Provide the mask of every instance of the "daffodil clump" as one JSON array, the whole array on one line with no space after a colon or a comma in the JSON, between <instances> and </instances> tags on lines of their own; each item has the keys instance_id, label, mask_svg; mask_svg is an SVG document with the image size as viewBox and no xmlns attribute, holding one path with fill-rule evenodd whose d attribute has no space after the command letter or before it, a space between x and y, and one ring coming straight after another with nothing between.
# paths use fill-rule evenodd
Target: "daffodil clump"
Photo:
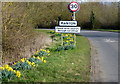
<instances>
[{"instance_id":1,"label":"daffodil clump","mask_svg":"<svg viewBox=\"0 0 120 84\"><path fill-rule=\"evenodd\" d=\"M61 36L63 34L59 33L55 33L55 36Z\"/></svg>"},{"instance_id":2,"label":"daffodil clump","mask_svg":"<svg viewBox=\"0 0 120 84\"><path fill-rule=\"evenodd\" d=\"M37 57L33 56L27 60L31 61L29 62L34 62L36 64L40 64L38 63L42 62L46 63L46 60L44 60L44 57L38 57L40 56Z\"/></svg>"},{"instance_id":3,"label":"daffodil clump","mask_svg":"<svg viewBox=\"0 0 120 84\"><path fill-rule=\"evenodd\" d=\"M50 55L50 51L49 50L41 49L39 50L41 51L37 51L34 55L36 57L40 56L39 57L45 56L49 56Z\"/></svg>"},{"instance_id":4,"label":"daffodil clump","mask_svg":"<svg viewBox=\"0 0 120 84\"><path fill-rule=\"evenodd\" d=\"M8 80L9 78L9 80L14 78L17 77L19 78L21 75L20 71L16 70L13 69L13 68L6 64L7 65L2 65L4 66L0 67L0 75L2 80Z\"/></svg>"},{"instance_id":5,"label":"daffodil clump","mask_svg":"<svg viewBox=\"0 0 120 84\"><path fill-rule=\"evenodd\" d=\"M56 36L61 36L61 33L57 33L53 30L51 30L50 33L55 35Z\"/></svg>"},{"instance_id":6,"label":"daffodil clump","mask_svg":"<svg viewBox=\"0 0 120 84\"><path fill-rule=\"evenodd\" d=\"M31 69L31 68L36 66L34 62L32 62L25 58L22 58L21 60L16 63L14 63L13 67L12 65L13 69L18 70L20 70Z\"/></svg>"},{"instance_id":7,"label":"daffodil clump","mask_svg":"<svg viewBox=\"0 0 120 84\"><path fill-rule=\"evenodd\" d=\"M33 67L35 67L38 63L39 65L41 61L42 62L46 63L46 60L44 60L44 57L41 57L37 56L39 57L32 56L32 57L28 59L24 58L23 58L19 61L16 63L14 63L13 67L12 65L13 69L17 70L21 70L30 69Z\"/></svg>"},{"instance_id":8,"label":"daffodil clump","mask_svg":"<svg viewBox=\"0 0 120 84\"><path fill-rule=\"evenodd\" d=\"M51 30L50 33L53 34L56 32L53 30Z\"/></svg>"},{"instance_id":9,"label":"daffodil clump","mask_svg":"<svg viewBox=\"0 0 120 84\"><path fill-rule=\"evenodd\" d=\"M74 38L73 34L63 34L63 45L69 45L74 43Z\"/></svg>"},{"instance_id":10,"label":"daffodil clump","mask_svg":"<svg viewBox=\"0 0 120 84\"><path fill-rule=\"evenodd\" d=\"M63 45L62 46L58 46L56 50L57 51L65 50L74 49L75 48L74 43L74 38L73 34L62 34L63 40Z\"/></svg>"},{"instance_id":11,"label":"daffodil clump","mask_svg":"<svg viewBox=\"0 0 120 84\"><path fill-rule=\"evenodd\" d=\"M49 50L39 49L41 50L36 52L37 56L33 56L27 59L25 58L19 59L21 60L15 63L11 66L7 65L2 65L4 66L0 67L0 83L5 80L6 81L7 81L15 77L19 77L17 78L21 77L21 75L20 71L17 70L20 70L33 69L31 68L36 66L41 62L46 63L47 62L44 58L43 56L46 55L50 55L50 51Z\"/></svg>"}]
</instances>

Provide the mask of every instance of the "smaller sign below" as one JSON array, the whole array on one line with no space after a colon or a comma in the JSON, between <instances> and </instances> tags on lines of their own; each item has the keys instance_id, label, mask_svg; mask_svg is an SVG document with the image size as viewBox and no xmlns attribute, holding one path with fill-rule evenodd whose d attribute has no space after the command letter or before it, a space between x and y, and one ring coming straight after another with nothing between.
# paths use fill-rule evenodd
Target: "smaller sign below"
<instances>
[{"instance_id":1,"label":"smaller sign below","mask_svg":"<svg viewBox=\"0 0 120 84\"><path fill-rule=\"evenodd\" d=\"M77 26L77 21L59 21L59 26Z\"/></svg>"},{"instance_id":2,"label":"smaller sign below","mask_svg":"<svg viewBox=\"0 0 120 84\"><path fill-rule=\"evenodd\" d=\"M56 26L55 28L55 32L62 33L80 33L80 29L82 28L78 27L64 27Z\"/></svg>"}]
</instances>

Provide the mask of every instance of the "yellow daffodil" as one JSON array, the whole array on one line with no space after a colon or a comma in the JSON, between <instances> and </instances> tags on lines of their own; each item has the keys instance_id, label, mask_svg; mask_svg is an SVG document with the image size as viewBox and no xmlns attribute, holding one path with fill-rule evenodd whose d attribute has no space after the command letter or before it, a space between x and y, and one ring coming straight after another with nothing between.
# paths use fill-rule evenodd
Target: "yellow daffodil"
<instances>
[{"instance_id":1,"label":"yellow daffodil","mask_svg":"<svg viewBox=\"0 0 120 84\"><path fill-rule=\"evenodd\" d=\"M32 61L31 65L35 65L34 61L33 63Z\"/></svg>"},{"instance_id":2,"label":"yellow daffodil","mask_svg":"<svg viewBox=\"0 0 120 84\"><path fill-rule=\"evenodd\" d=\"M13 70L10 66L7 70L9 71L13 71Z\"/></svg>"},{"instance_id":3,"label":"yellow daffodil","mask_svg":"<svg viewBox=\"0 0 120 84\"><path fill-rule=\"evenodd\" d=\"M46 60L42 61L45 63L46 63Z\"/></svg>"},{"instance_id":4,"label":"yellow daffodil","mask_svg":"<svg viewBox=\"0 0 120 84\"><path fill-rule=\"evenodd\" d=\"M31 64L31 62L27 60L26 61L30 66Z\"/></svg>"},{"instance_id":5,"label":"yellow daffodil","mask_svg":"<svg viewBox=\"0 0 120 84\"><path fill-rule=\"evenodd\" d=\"M47 51L45 50L41 50L45 52Z\"/></svg>"},{"instance_id":6,"label":"yellow daffodil","mask_svg":"<svg viewBox=\"0 0 120 84\"><path fill-rule=\"evenodd\" d=\"M68 41L67 41L65 42L70 42Z\"/></svg>"},{"instance_id":7,"label":"yellow daffodil","mask_svg":"<svg viewBox=\"0 0 120 84\"><path fill-rule=\"evenodd\" d=\"M4 67L0 67L0 70L4 70L5 68Z\"/></svg>"},{"instance_id":8,"label":"yellow daffodil","mask_svg":"<svg viewBox=\"0 0 120 84\"><path fill-rule=\"evenodd\" d=\"M67 36L68 36L68 34L64 35Z\"/></svg>"},{"instance_id":9,"label":"yellow daffodil","mask_svg":"<svg viewBox=\"0 0 120 84\"><path fill-rule=\"evenodd\" d=\"M39 51L36 51L37 54Z\"/></svg>"},{"instance_id":10,"label":"yellow daffodil","mask_svg":"<svg viewBox=\"0 0 120 84\"><path fill-rule=\"evenodd\" d=\"M33 65L34 68L36 65Z\"/></svg>"},{"instance_id":11,"label":"yellow daffodil","mask_svg":"<svg viewBox=\"0 0 120 84\"><path fill-rule=\"evenodd\" d=\"M27 59L26 62L29 62Z\"/></svg>"},{"instance_id":12,"label":"yellow daffodil","mask_svg":"<svg viewBox=\"0 0 120 84\"><path fill-rule=\"evenodd\" d=\"M31 62L28 62L29 65L31 65Z\"/></svg>"},{"instance_id":13,"label":"yellow daffodil","mask_svg":"<svg viewBox=\"0 0 120 84\"><path fill-rule=\"evenodd\" d=\"M9 65L8 66L7 64L2 66L6 69L10 68L9 67Z\"/></svg>"},{"instance_id":14,"label":"yellow daffodil","mask_svg":"<svg viewBox=\"0 0 120 84\"><path fill-rule=\"evenodd\" d=\"M19 77L21 76L21 73L18 71L16 71L16 76Z\"/></svg>"},{"instance_id":15,"label":"yellow daffodil","mask_svg":"<svg viewBox=\"0 0 120 84\"><path fill-rule=\"evenodd\" d=\"M21 61L21 62L25 62L26 58L22 58Z\"/></svg>"},{"instance_id":16,"label":"yellow daffodil","mask_svg":"<svg viewBox=\"0 0 120 84\"><path fill-rule=\"evenodd\" d=\"M16 70L13 70L14 73L16 73Z\"/></svg>"},{"instance_id":17,"label":"yellow daffodil","mask_svg":"<svg viewBox=\"0 0 120 84\"><path fill-rule=\"evenodd\" d=\"M32 57L35 58L35 56Z\"/></svg>"},{"instance_id":18,"label":"yellow daffodil","mask_svg":"<svg viewBox=\"0 0 120 84\"><path fill-rule=\"evenodd\" d=\"M21 62L25 62L25 60L23 59L21 59Z\"/></svg>"},{"instance_id":19,"label":"yellow daffodil","mask_svg":"<svg viewBox=\"0 0 120 84\"><path fill-rule=\"evenodd\" d=\"M43 51L43 49L40 49L40 51Z\"/></svg>"},{"instance_id":20,"label":"yellow daffodil","mask_svg":"<svg viewBox=\"0 0 120 84\"><path fill-rule=\"evenodd\" d=\"M12 64L15 65L16 65L16 63Z\"/></svg>"},{"instance_id":21,"label":"yellow daffodil","mask_svg":"<svg viewBox=\"0 0 120 84\"><path fill-rule=\"evenodd\" d=\"M38 56L37 59L41 60L40 56L39 58Z\"/></svg>"},{"instance_id":22,"label":"yellow daffodil","mask_svg":"<svg viewBox=\"0 0 120 84\"><path fill-rule=\"evenodd\" d=\"M50 53L49 49L47 52L48 53Z\"/></svg>"},{"instance_id":23,"label":"yellow daffodil","mask_svg":"<svg viewBox=\"0 0 120 84\"><path fill-rule=\"evenodd\" d=\"M42 62L44 59L44 57L42 57Z\"/></svg>"}]
</instances>

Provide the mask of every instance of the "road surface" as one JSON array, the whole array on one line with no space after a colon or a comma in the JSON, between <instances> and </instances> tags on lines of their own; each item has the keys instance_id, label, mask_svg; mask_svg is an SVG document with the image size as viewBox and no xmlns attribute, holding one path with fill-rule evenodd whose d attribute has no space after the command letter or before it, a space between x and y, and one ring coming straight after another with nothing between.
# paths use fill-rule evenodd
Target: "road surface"
<instances>
[{"instance_id":1,"label":"road surface","mask_svg":"<svg viewBox=\"0 0 120 84\"><path fill-rule=\"evenodd\" d=\"M96 57L92 57L95 58L97 57L97 59L99 66L99 73L95 73L97 74L101 74L98 76L100 76L97 80L95 77L94 82L118 82L118 33L110 32L104 32L96 31L84 30L79 34L83 35L89 39L92 44L95 48L97 52Z\"/></svg>"}]
</instances>

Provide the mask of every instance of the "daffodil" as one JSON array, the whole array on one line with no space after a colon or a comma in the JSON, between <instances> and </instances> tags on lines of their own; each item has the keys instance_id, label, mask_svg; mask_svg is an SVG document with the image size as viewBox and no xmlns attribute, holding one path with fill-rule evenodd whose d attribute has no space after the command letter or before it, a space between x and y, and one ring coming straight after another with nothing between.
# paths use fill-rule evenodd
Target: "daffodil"
<instances>
[{"instance_id":1,"label":"daffodil","mask_svg":"<svg viewBox=\"0 0 120 84\"><path fill-rule=\"evenodd\" d=\"M42 57L42 62L44 59L44 57Z\"/></svg>"},{"instance_id":2,"label":"daffodil","mask_svg":"<svg viewBox=\"0 0 120 84\"><path fill-rule=\"evenodd\" d=\"M25 60L23 59L21 59L21 62L25 62Z\"/></svg>"},{"instance_id":3,"label":"daffodil","mask_svg":"<svg viewBox=\"0 0 120 84\"><path fill-rule=\"evenodd\" d=\"M65 42L70 42L68 41L67 41Z\"/></svg>"},{"instance_id":4,"label":"daffodil","mask_svg":"<svg viewBox=\"0 0 120 84\"><path fill-rule=\"evenodd\" d=\"M67 36L68 36L68 34L64 35Z\"/></svg>"},{"instance_id":5,"label":"daffodil","mask_svg":"<svg viewBox=\"0 0 120 84\"><path fill-rule=\"evenodd\" d=\"M13 70L14 73L16 73L16 70Z\"/></svg>"},{"instance_id":6,"label":"daffodil","mask_svg":"<svg viewBox=\"0 0 120 84\"><path fill-rule=\"evenodd\" d=\"M8 66L7 64L2 66L6 69L10 68L9 67L9 65Z\"/></svg>"},{"instance_id":7,"label":"daffodil","mask_svg":"<svg viewBox=\"0 0 120 84\"><path fill-rule=\"evenodd\" d=\"M5 68L4 67L0 67L0 70L4 70Z\"/></svg>"},{"instance_id":8,"label":"daffodil","mask_svg":"<svg viewBox=\"0 0 120 84\"><path fill-rule=\"evenodd\" d=\"M40 56L39 58L38 56L37 59L41 60Z\"/></svg>"},{"instance_id":9,"label":"daffodil","mask_svg":"<svg viewBox=\"0 0 120 84\"><path fill-rule=\"evenodd\" d=\"M39 51L36 51L37 54Z\"/></svg>"},{"instance_id":10,"label":"daffodil","mask_svg":"<svg viewBox=\"0 0 120 84\"><path fill-rule=\"evenodd\" d=\"M31 65L35 65L34 61L33 63L32 61Z\"/></svg>"},{"instance_id":11,"label":"daffodil","mask_svg":"<svg viewBox=\"0 0 120 84\"><path fill-rule=\"evenodd\" d=\"M19 61L24 62L25 62L26 58L23 58Z\"/></svg>"},{"instance_id":12,"label":"daffodil","mask_svg":"<svg viewBox=\"0 0 120 84\"><path fill-rule=\"evenodd\" d=\"M45 63L46 63L46 60L42 61Z\"/></svg>"},{"instance_id":13,"label":"daffodil","mask_svg":"<svg viewBox=\"0 0 120 84\"><path fill-rule=\"evenodd\" d=\"M19 77L21 76L21 73L18 71L16 71L16 76Z\"/></svg>"},{"instance_id":14,"label":"daffodil","mask_svg":"<svg viewBox=\"0 0 120 84\"><path fill-rule=\"evenodd\" d=\"M16 65L16 63L12 64L15 65Z\"/></svg>"},{"instance_id":15,"label":"daffodil","mask_svg":"<svg viewBox=\"0 0 120 84\"><path fill-rule=\"evenodd\" d=\"M7 70L9 71L13 71L13 70L10 66Z\"/></svg>"},{"instance_id":16,"label":"daffodil","mask_svg":"<svg viewBox=\"0 0 120 84\"><path fill-rule=\"evenodd\" d=\"M32 57L35 58L35 56Z\"/></svg>"},{"instance_id":17,"label":"daffodil","mask_svg":"<svg viewBox=\"0 0 120 84\"><path fill-rule=\"evenodd\" d=\"M40 49L40 51L43 51L43 49Z\"/></svg>"},{"instance_id":18,"label":"daffodil","mask_svg":"<svg viewBox=\"0 0 120 84\"><path fill-rule=\"evenodd\" d=\"M49 49L47 52L48 53L50 53Z\"/></svg>"},{"instance_id":19,"label":"daffodil","mask_svg":"<svg viewBox=\"0 0 120 84\"><path fill-rule=\"evenodd\" d=\"M34 65L36 64L32 65L34 67L37 65Z\"/></svg>"},{"instance_id":20,"label":"daffodil","mask_svg":"<svg viewBox=\"0 0 120 84\"><path fill-rule=\"evenodd\" d=\"M31 62L27 60L26 61L30 66L31 64Z\"/></svg>"}]
</instances>

